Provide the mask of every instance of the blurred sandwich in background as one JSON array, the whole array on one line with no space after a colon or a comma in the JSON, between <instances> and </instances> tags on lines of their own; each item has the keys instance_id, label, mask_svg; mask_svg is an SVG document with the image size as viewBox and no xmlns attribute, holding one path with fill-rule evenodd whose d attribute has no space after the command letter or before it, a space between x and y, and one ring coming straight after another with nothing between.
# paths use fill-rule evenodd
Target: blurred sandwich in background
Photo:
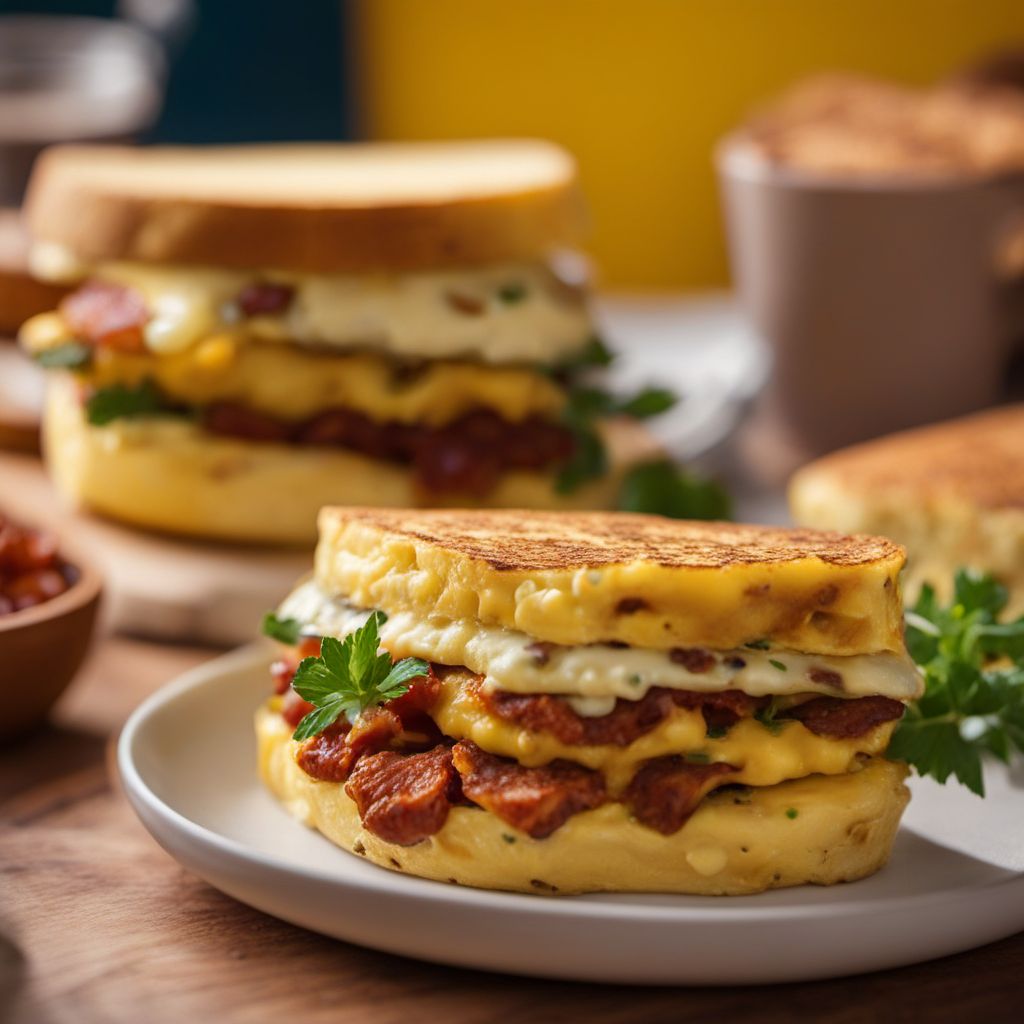
<instances>
[{"instance_id":1,"label":"blurred sandwich in background","mask_svg":"<svg viewBox=\"0 0 1024 1024\"><path fill-rule=\"evenodd\" d=\"M794 475L788 491L792 515L799 524L845 531L884 534L908 548L906 589L912 599L923 583L931 583L943 599L949 599L954 573L961 566L991 572L1011 590L1010 614L1024 613L1024 405L1013 405L933 426L900 433L840 451L809 464Z\"/></svg>"},{"instance_id":2,"label":"blurred sandwich in background","mask_svg":"<svg viewBox=\"0 0 1024 1024\"><path fill-rule=\"evenodd\" d=\"M614 508L626 467L661 454L637 420L666 408L672 398L658 389L621 402L592 384L611 356L595 334L582 281L560 271L556 256L577 243L585 223L574 161L564 150L542 141L519 141L172 149L57 147L38 163L27 201L35 270L78 286L59 306L24 325L22 345L53 374L45 430L47 456L60 491L84 507L133 524L193 536L271 543L312 542L317 510L328 504Z\"/></svg>"}]
</instances>

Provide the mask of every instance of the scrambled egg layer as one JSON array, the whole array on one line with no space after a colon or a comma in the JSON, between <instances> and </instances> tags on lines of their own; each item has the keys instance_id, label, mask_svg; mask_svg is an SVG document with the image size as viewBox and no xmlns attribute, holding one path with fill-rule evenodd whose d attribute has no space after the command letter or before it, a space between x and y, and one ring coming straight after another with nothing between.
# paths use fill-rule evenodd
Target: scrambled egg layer
<instances>
[{"instance_id":1,"label":"scrambled egg layer","mask_svg":"<svg viewBox=\"0 0 1024 1024\"><path fill-rule=\"evenodd\" d=\"M417 876L485 888L552 894L597 891L667 892L712 895L735 895L800 884L829 884L861 878L879 869L886 861L909 794L904 784L906 766L873 758L859 770L834 776L815 775L739 794L726 790L707 796L681 830L668 837L632 821L625 806L616 802L573 816L551 836L536 841L485 810L455 806L439 833L409 848L388 844L363 828L354 802L345 794L343 784L314 781L295 764L296 744L281 716L264 705L256 714L260 776L291 814L338 845L385 868Z\"/></svg>"},{"instance_id":2,"label":"scrambled egg layer","mask_svg":"<svg viewBox=\"0 0 1024 1024\"><path fill-rule=\"evenodd\" d=\"M549 733L532 732L492 715L474 696L458 674L449 674L442 683L441 697L431 714L444 734L455 739L470 739L487 752L511 758L529 767L563 758L603 772L610 792L615 796L625 790L643 760L673 754L697 755L712 762L725 762L741 769L721 781L761 787L813 774L834 775L852 771L860 754L883 755L896 723L886 723L859 737L846 740L817 735L797 721L786 722L774 733L756 720L742 719L717 740L706 737L706 723L699 710L675 708L670 716L628 746L568 746Z\"/></svg>"},{"instance_id":3,"label":"scrambled egg layer","mask_svg":"<svg viewBox=\"0 0 1024 1024\"><path fill-rule=\"evenodd\" d=\"M149 378L172 400L199 406L219 401L235 402L286 420L300 421L328 409L344 407L361 413L378 422L420 423L440 427L474 409L487 408L513 423L535 416L556 419L565 405L565 391L548 377L524 367L497 367L470 361L432 361L403 376L397 371L395 363L382 354L315 351L295 346L253 342L240 333L225 332L210 336L193 346L163 355L125 353L101 348L96 351L91 366L78 375L91 386L136 385ZM39 351L67 338L58 314L44 314L25 325L21 336L29 351Z\"/></svg>"},{"instance_id":4,"label":"scrambled egg layer","mask_svg":"<svg viewBox=\"0 0 1024 1024\"><path fill-rule=\"evenodd\" d=\"M665 650L677 646L698 646L725 651L765 637L776 647L823 655L871 654L887 650L904 656L903 615L898 576L904 560L902 551L881 541L876 546L883 554L857 564L848 564L765 544L758 559L733 559L728 565L702 561L707 550L716 558L732 548L732 524L665 524L655 519L635 521L636 532L648 527L652 537L638 556L631 551L592 568L578 552L593 534L588 519L519 518L518 527L543 526L551 535L529 543L498 514L458 514L442 522L430 513L393 516L325 508L319 518L320 538L315 557L315 579L324 592L343 596L356 606L456 620L468 619L525 633L536 639L568 646L615 641L634 647ZM552 567L517 567L536 547L551 553ZM868 539L836 537L839 555L845 544ZM490 544L493 559L471 553ZM719 530L725 542L712 543ZM663 562L678 554L677 565Z\"/></svg>"}]
</instances>

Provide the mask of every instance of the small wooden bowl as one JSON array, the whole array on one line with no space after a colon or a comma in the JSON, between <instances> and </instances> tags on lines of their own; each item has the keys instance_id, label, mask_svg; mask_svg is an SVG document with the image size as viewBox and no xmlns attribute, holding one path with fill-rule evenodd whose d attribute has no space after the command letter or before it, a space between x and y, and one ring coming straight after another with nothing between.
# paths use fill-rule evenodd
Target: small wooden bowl
<instances>
[{"instance_id":1,"label":"small wooden bowl","mask_svg":"<svg viewBox=\"0 0 1024 1024\"><path fill-rule=\"evenodd\" d=\"M0 739L8 739L26 732L42 722L81 666L92 638L102 591L102 580L98 571L75 551L61 543L59 550L63 560L77 576L65 592L39 605L0 616Z\"/></svg>"}]
</instances>

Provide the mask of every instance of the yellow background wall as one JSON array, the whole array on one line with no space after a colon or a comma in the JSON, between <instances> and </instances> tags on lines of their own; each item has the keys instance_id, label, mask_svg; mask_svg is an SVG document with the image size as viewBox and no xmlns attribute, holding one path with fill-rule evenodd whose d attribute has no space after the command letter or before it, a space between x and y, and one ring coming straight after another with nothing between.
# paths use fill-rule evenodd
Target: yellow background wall
<instances>
[{"instance_id":1,"label":"yellow background wall","mask_svg":"<svg viewBox=\"0 0 1024 1024\"><path fill-rule=\"evenodd\" d=\"M805 73L828 69L860 70L922 84L991 49L1024 42L1024 0L359 0L355 7L358 74L364 134L386 139L527 135L545 136L567 145L578 156L595 226L590 245L607 285L660 287L706 286L724 283L727 273L720 217L710 154L714 141L742 118L750 106Z\"/></svg>"}]
</instances>

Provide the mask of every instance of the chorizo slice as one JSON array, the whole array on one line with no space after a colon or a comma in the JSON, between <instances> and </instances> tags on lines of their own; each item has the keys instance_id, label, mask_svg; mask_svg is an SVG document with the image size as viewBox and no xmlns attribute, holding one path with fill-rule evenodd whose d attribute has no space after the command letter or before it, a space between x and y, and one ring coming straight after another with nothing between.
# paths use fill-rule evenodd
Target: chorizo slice
<instances>
[{"instance_id":1,"label":"chorizo slice","mask_svg":"<svg viewBox=\"0 0 1024 1024\"><path fill-rule=\"evenodd\" d=\"M294 287L287 284L262 281L246 285L238 294L235 301L242 314L247 317L281 314L286 311L293 301L295 293Z\"/></svg>"},{"instance_id":2,"label":"chorizo slice","mask_svg":"<svg viewBox=\"0 0 1024 1024\"><path fill-rule=\"evenodd\" d=\"M490 713L529 731L549 733L566 745L612 745L624 747L654 728L671 713L672 700L663 689L652 689L638 701L617 700L614 709L605 715L591 717L578 715L565 699L557 696L534 694L521 694L499 689L490 689L477 685L476 697Z\"/></svg>"},{"instance_id":3,"label":"chorizo slice","mask_svg":"<svg viewBox=\"0 0 1024 1024\"><path fill-rule=\"evenodd\" d=\"M901 702L884 696L870 696L858 698L818 697L794 706L780 713L778 718L799 720L806 728L817 735L840 739L856 738L865 734L881 724L901 718L905 709Z\"/></svg>"},{"instance_id":4,"label":"chorizo slice","mask_svg":"<svg viewBox=\"0 0 1024 1024\"><path fill-rule=\"evenodd\" d=\"M726 730L743 718L752 716L769 703L770 697L754 697L736 689L730 689L719 692L707 693L684 690L671 690L672 698L677 706L700 710L709 729Z\"/></svg>"},{"instance_id":5,"label":"chorizo slice","mask_svg":"<svg viewBox=\"0 0 1024 1024\"><path fill-rule=\"evenodd\" d=\"M470 741L462 740L453 747L453 762L460 776L463 796L537 840L549 836L574 814L598 807L606 801L605 783L601 774L566 761L555 761L541 767L525 767L512 760L487 753Z\"/></svg>"},{"instance_id":6,"label":"chorizo slice","mask_svg":"<svg viewBox=\"0 0 1024 1024\"><path fill-rule=\"evenodd\" d=\"M708 792L737 770L734 766L720 762L705 764L689 763L682 756L672 755L653 759L645 763L637 772L626 791L624 801L637 821L665 835L671 835L682 827Z\"/></svg>"},{"instance_id":7,"label":"chorizo slice","mask_svg":"<svg viewBox=\"0 0 1024 1024\"><path fill-rule=\"evenodd\" d=\"M384 750L402 731L402 724L397 715L383 707L374 707L361 714L352 727L342 720L304 742L297 756L297 762L305 773L320 781L341 782L348 778L355 764L365 755Z\"/></svg>"},{"instance_id":8,"label":"chorizo slice","mask_svg":"<svg viewBox=\"0 0 1024 1024\"><path fill-rule=\"evenodd\" d=\"M91 280L63 299L58 309L66 325L75 337L91 344L125 352L141 352L145 350L143 329L150 317L143 296L136 289L106 281Z\"/></svg>"},{"instance_id":9,"label":"chorizo slice","mask_svg":"<svg viewBox=\"0 0 1024 1024\"><path fill-rule=\"evenodd\" d=\"M364 828L385 841L404 846L412 845L433 835L443 827L452 804L458 797L458 780L453 766L451 749L442 743L430 750L412 755L386 751L364 757L357 763L344 790L356 803Z\"/></svg>"},{"instance_id":10,"label":"chorizo slice","mask_svg":"<svg viewBox=\"0 0 1024 1024\"><path fill-rule=\"evenodd\" d=\"M671 714L673 706L700 710L708 728L727 729L741 718L753 715L768 699L749 696L736 690L710 693L654 687L638 700L617 700L612 711L602 716L580 716L563 697L535 694L520 694L498 689L486 689L478 681L475 685L475 698L493 715L530 731L548 733L567 745L612 745L625 747L652 730Z\"/></svg>"}]
</instances>

